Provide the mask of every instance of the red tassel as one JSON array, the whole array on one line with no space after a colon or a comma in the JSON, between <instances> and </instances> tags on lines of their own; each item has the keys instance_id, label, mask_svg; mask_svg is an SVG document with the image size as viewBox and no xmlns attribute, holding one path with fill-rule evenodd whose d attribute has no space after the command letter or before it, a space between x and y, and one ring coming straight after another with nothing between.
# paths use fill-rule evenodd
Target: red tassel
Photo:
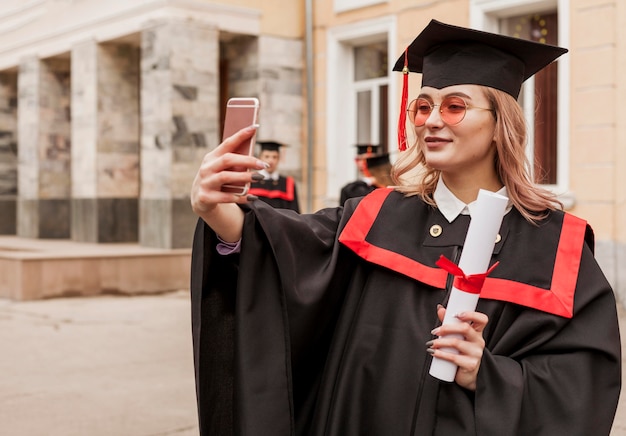
<instances>
[{"instance_id":1,"label":"red tassel","mask_svg":"<svg viewBox=\"0 0 626 436\"><path fill-rule=\"evenodd\" d=\"M400 111L398 126L398 146L400 151L404 151L407 149L406 118L406 112L408 96L408 77L409 73L408 64L408 58L407 56L408 46L404 54L404 66L402 71L403 77L403 84L401 100Z\"/></svg>"}]
</instances>

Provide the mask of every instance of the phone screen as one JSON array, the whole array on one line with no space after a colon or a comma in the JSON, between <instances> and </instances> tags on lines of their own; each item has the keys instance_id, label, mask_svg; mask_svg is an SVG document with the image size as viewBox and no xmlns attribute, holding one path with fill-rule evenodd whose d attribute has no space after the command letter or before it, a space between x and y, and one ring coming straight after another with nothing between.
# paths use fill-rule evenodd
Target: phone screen
<instances>
[{"instance_id":1,"label":"phone screen","mask_svg":"<svg viewBox=\"0 0 626 436\"><path fill-rule=\"evenodd\" d=\"M228 100L224 123L223 140L244 128L256 123L258 114L259 102L257 98L232 98ZM248 192L249 187L249 183L239 185L235 184L223 185L221 191L244 195ZM241 144L235 151L235 153L249 155L253 154L255 140L255 136ZM247 171L247 168L242 168L234 167L227 169L231 171Z\"/></svg>"}]
</instances>

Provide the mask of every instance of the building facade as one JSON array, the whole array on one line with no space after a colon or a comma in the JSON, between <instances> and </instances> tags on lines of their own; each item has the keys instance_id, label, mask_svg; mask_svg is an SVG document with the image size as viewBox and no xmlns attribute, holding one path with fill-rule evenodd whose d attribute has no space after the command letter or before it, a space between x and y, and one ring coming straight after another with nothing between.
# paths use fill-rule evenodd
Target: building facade
<instances>
[{"instance_id":1,"label":"building facade","mask_svg":"<svg viewBox=\"0 0 626 436\"><path fill-rule=\"evenodd\" d=\"M259 135L292 145L290 152L298 158L284 163L284 170L300 174L299 155L302 140L303 74L302 8L299 4L280 5L282 13L298 19L283 21L276 12L280 2L266 2L263 9L256 7L254 1L148 0L119 1L77 0L6 0L0 10L0 208L0 233L32 238L70 238L77 241L100 242L137 242L145 246L172 248L190 247L195 219L189 203L189 189L203 155L219 144L225 103L230 96L253 95L263 101Z\"/></svg>"},{"instance_id":2,"label":"building facade","mask_svg":"<svg viewBox=\"0 0 626 436\"><path fill-rule=\"evenodd\" d=\"M272 139L290 144L280 168L295 178L307 212L338 204L340 188L358 175L354 162L355 143L376 143L397 157L396 134L400 100L401 74L390 72L395 59L431 19L513 35L567 47L571 50L546 72L528 81L520 98L531 130L528 151L536 180L558 193L568 211L588 220L596 232L596 255L618 294L626 298L626 110L618 103L626 91L626 84L619 80L626 71L626 4L618 0L307 0L296 1L122 0L4 0L0 16L0 233L39 238L59 237L92 242L136 241L143 245L170 248L189 246L195 218L189 207L189 188L202 156L220 142L222 110L228 97L256 96L261 100L259 139ZM419 90L419 76L410 78L409 99Z\"/></svg>"}]
</instances>

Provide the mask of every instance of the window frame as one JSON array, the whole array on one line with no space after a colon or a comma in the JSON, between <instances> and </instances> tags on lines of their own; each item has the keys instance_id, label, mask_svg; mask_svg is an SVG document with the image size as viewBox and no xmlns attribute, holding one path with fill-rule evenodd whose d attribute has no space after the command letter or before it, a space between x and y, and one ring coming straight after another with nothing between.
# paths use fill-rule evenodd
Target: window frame
<instances>
[{"instance_id":1,"label":"window frame","mask_svg":"<svg viewBox=\"0 0 626 436\"><path fill-rule=\"evenodd\" d=\"M339 26L329 29L327 36L327 54L325 75L327 82L325 97L326 119L325 141L326 151L326 190L323 201L325 207L338 204L341 187L354 180L355 171L346 171L346 165L354 166L355 146L357 142L356 97L357 89L361 90L359 83L354 80L354 46L365 44L369 42L386 40L388 53L388 77L369 79L378 84L385 80L388 87L387 105L390 109L387 114L389 126L387 142L391 151L395 142L395 126L393 119L397 120L398 112L397 82L391 73L396 49L396 16L385 17L362 21L353 24Z\"/></svg>"},{"instance_id":2,"label":"window frame","mask_svg":"<svg viewBox=\"0 0 626 436\"><path fill-rule=\"evenodd\" d=\"M558 36L559 46L569 47L570 23L569 17L570 9L568 0L470 0L470 27L492 32L499 32L499 19L519 15L556 10L558 14ZM557 113L557 173L556 184L540 185L558 195L566 209L572 207L574 202L573 194L569 191L570 185L570 92L570 73L569 56L567 54L559 57L558 80ZM528 147L527 152L530 160L534 157L534 123L528 123L529 130L528 143L533 145ZM527 103L523 107L527 120L531 120L534 113L534 104ZM527 80L524 86L534 90L534 79ZM534 98L525 100L530 100L534 103Z\"/></svg>"},{"instance_id":3,"label":"window frame","mask_svg":"<svg viewBox=\"0 0 626 436\"><path fill-rule=\"evenodd\" d=\"M371 79L353 82L353 95L355 99L358 99L358 92L370 92L370 109L369 118L370 122L368 136L369 140L363 141L358 137L358 112L354 112L356 116L355 121L355 143L362 143L366 142L377 145L389 145L388 138L386 144L379 144L379 140L381 133L381 126L377 121L380 115L379 110L381 103L381 86L385 85L389 86L389 81L388 76L384 78ZM387 148L382 151L387 151Z\"/></svg>"},{"instance_id":4,"label":"window frame","mask_svg":"<svg viewBox=\"0 0 626 436\"><path fill-rule=\"evenodd\" d=\"M389 0L333 0L333 7L335 13L339 13L348 11L379 4L389 3Z\"/></svg>"}]
</instances>

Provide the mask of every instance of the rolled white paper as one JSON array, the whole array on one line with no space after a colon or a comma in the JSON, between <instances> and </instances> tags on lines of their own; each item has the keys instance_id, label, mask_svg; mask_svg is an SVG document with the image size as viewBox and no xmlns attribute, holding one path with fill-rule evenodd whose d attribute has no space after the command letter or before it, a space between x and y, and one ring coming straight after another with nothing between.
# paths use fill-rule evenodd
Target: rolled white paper
<instances>
[{"instance_id":1,"label":"rolled white paper","mask_svg":"<svg viewBox=\"0 0 626 436\"><path fill-rule=\"evenodd\" d=\"M473 209L470 223L458 266L466 276L485 273L488 269L497 236L508 202L508 198L492 192L480 189ZM462 312L474 311L480 295L459 290L453 285L442 324L462 322L455 316ZM454 380L458 365L448 361L434 357L432 361L429 374L441 380L450 382ZM445 352L457 353L457 349L441 348Z\"/></svg>"}]
</instances>

